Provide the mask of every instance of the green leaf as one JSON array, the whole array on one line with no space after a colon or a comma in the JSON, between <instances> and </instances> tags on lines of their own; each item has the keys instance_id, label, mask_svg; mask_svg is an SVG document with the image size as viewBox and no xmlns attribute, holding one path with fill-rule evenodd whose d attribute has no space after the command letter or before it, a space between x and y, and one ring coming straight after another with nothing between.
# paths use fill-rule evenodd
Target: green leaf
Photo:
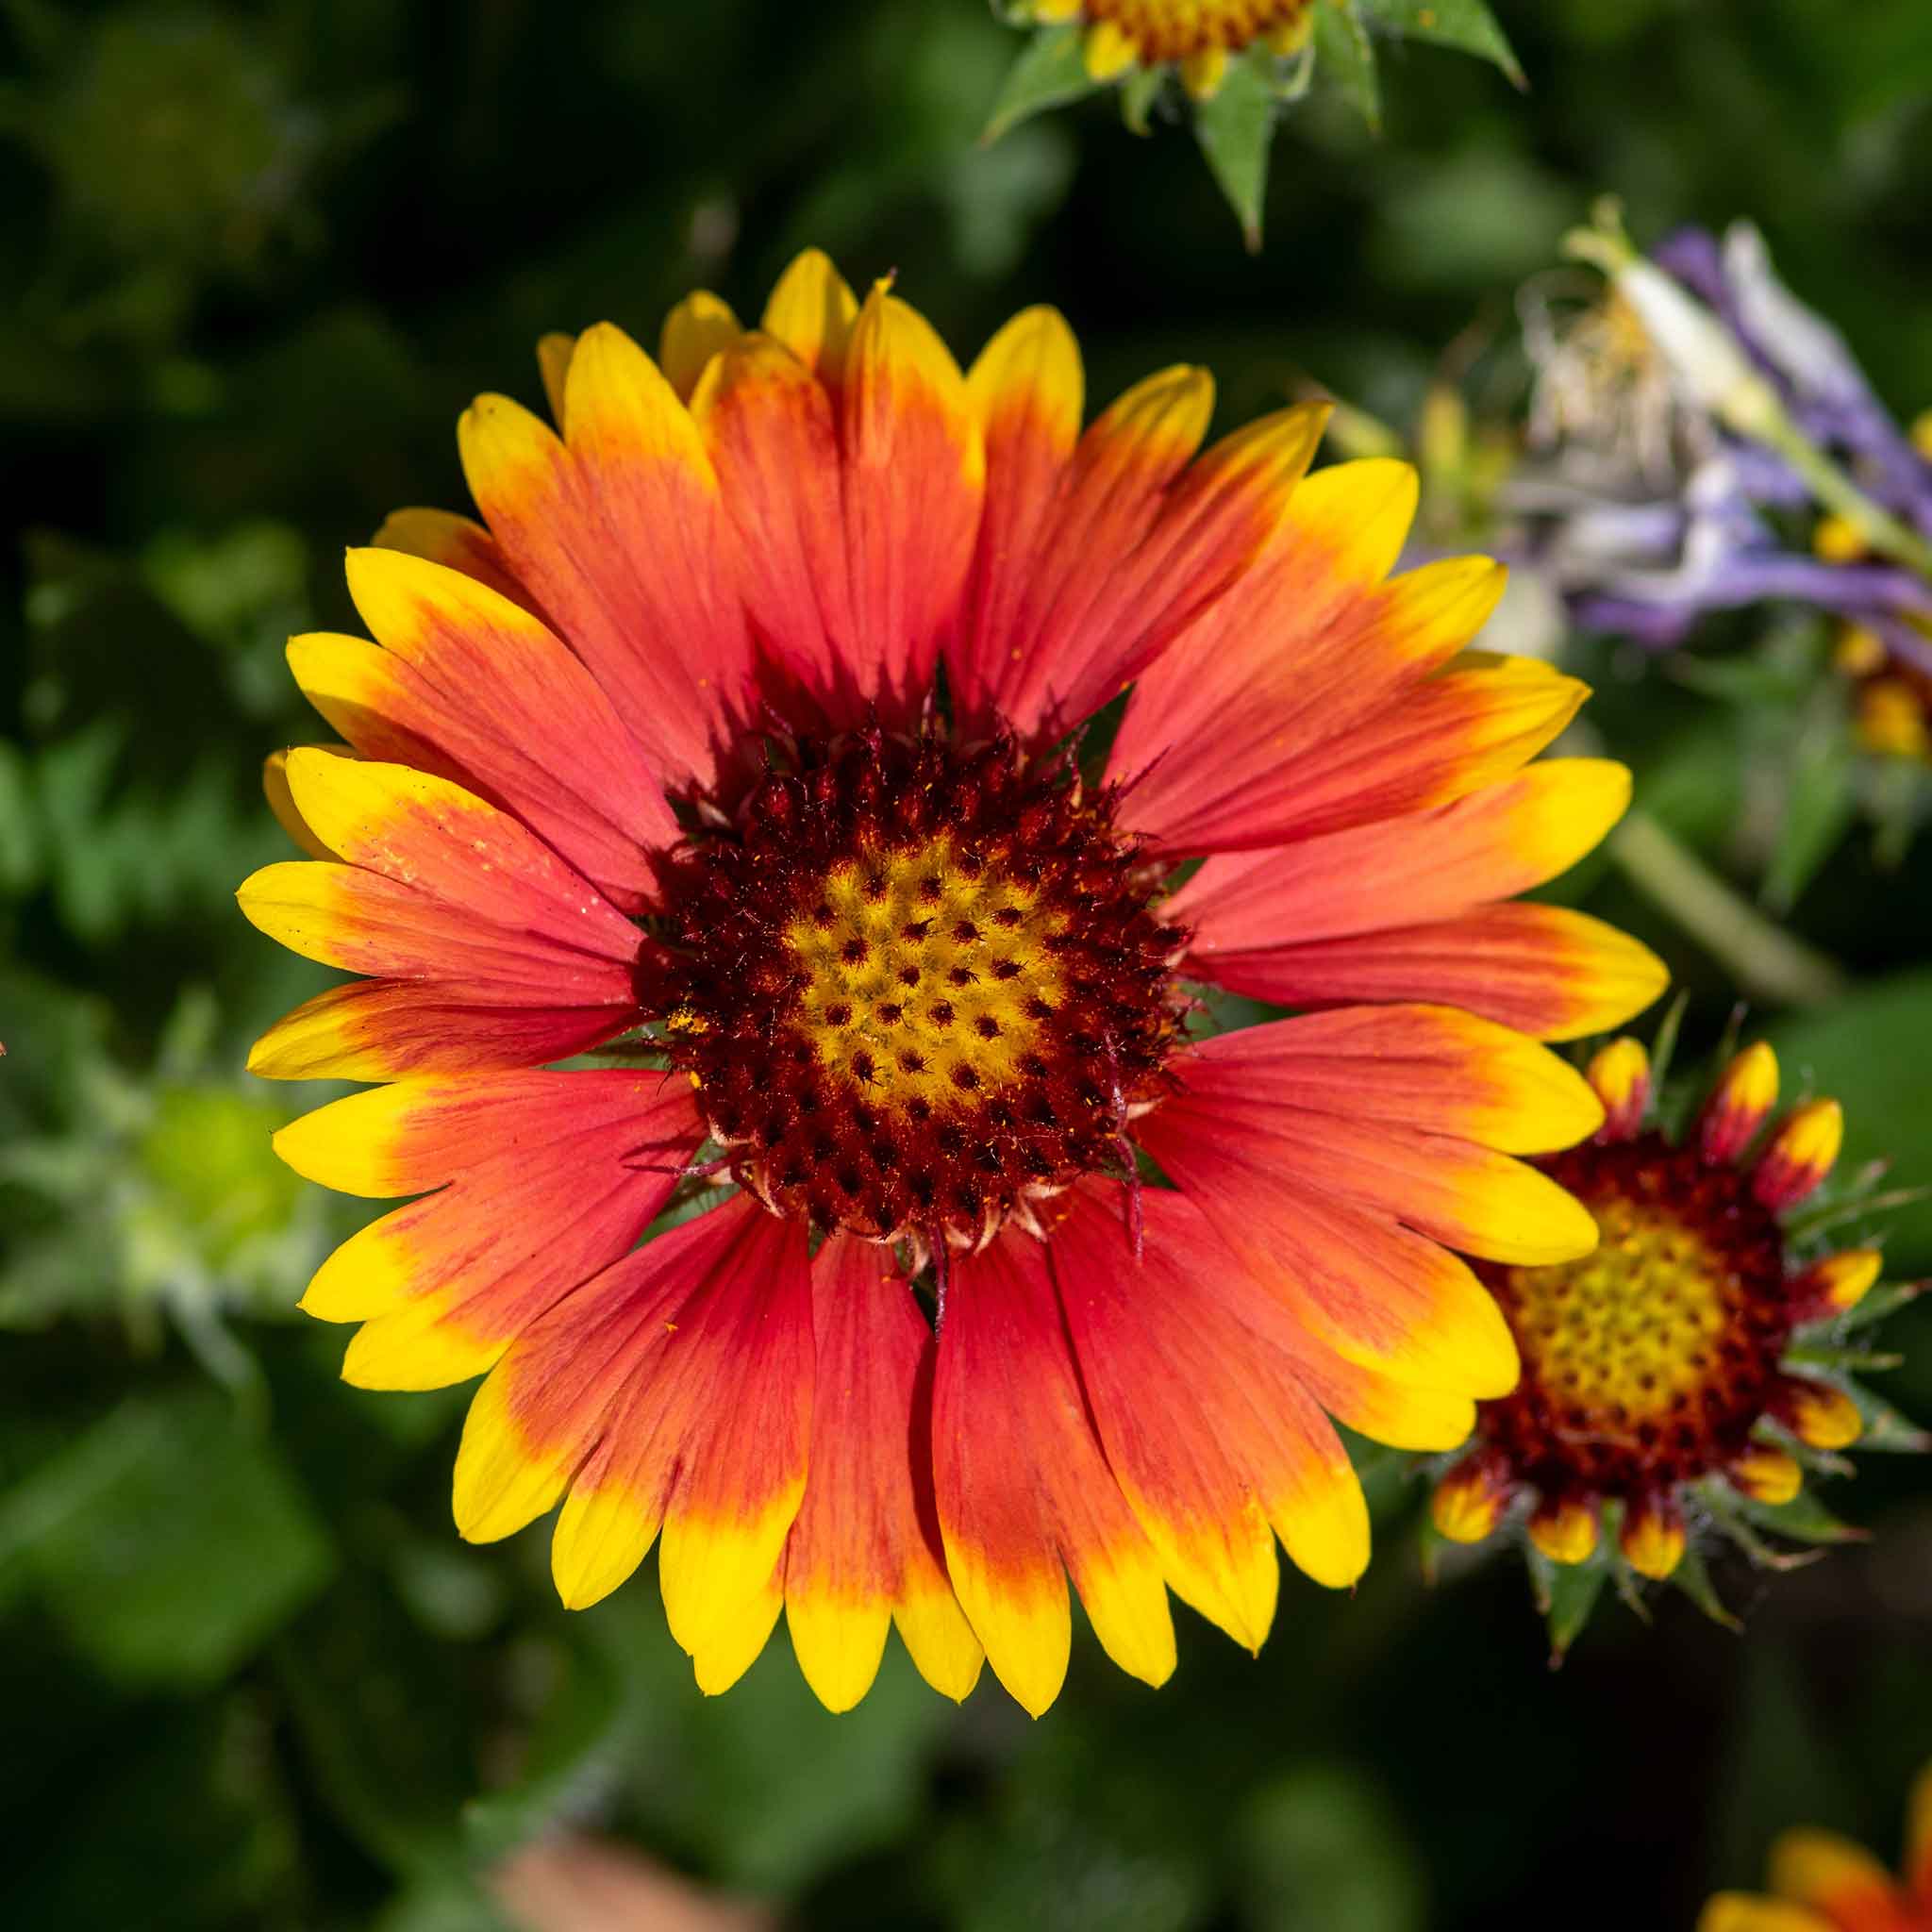
<instances>
[{"instance_id":1,"label":"green leaf","mask_svg":"<svg viewBox=\"0 0 1932 1932\"><path fill-rule=\"evenodd\" d=\"M1868 1533L1840 1520L1807 1488L1788 1502L1774 1505L1747 1502L1741 1507L1751 1521L1792 1541L1815 1545L1827 1545L1866 1541Z\"/></svg>"},{"instance_id":2,"label":"green leaf","mask_svg":"<svg viewBox=\"0 0 1932 1932\"><path fill-rule=\"evenodd\" d=\"M9 1859L3 1898L7 1924L38 1928L141 1925L144 1932L183 1932L226 1926L284 1926L302 1923L300 1819L266 1740L263 1713L251 1698L231 1693L179 1707L143 1707L140 1721L100 1739L86 1775L58 1778L46 1802L8 1810ZM58 1700L66 1687L56 1677L42 1693Z\"/></svg>"},{"instance_id":3,"label":"green leaf","mask_svg":"<svg viewBox=\"0 0 1932 1932\"><path fill-rule=\"evenodd\" d=\"M1165 68L1138 68L1131 72L1120 87L1120 102L1124 123L1131 132L1143 137L1151 132L1149 115L1159 95L1167 76Z\"/></svg>"},{"instance_id":4,"label":"green leaf","mask_svg":"<svg viewBox=\"0 0 1932 1932\"><path fill-rule=\"evenodd\" d=\"M1268 1782L1248 1800L1236 1824L1237 1869L1248 1907L1242 1922L1263 1932L1289 1932L1311 1926L1346 1927L1352 1932L1421 1932L1427 1921L1424 1875L1386 1795L1374 1781L1343 1766L1312 1764Z\"/></svg>"},{"instance_id":5,"label":"green leaf","mask_svg":"<svg viewBox=\"0 0 1932 1932\"><path fill-rule=\"evenodd\" d=\"M1924 1291L1924 1282L1912 1282L1877 1285L1849 1310L1835 1319L1833 1329L1839 1332L1848 1332L1881 1323L1920 1296Z\"/></svg>"},{"instance_id":6,"label":"green leaf","mask_svg":"<svg viewBox=\"0 0 1932 1932\"><path fill-rule=\"evenodd\" d=\"M1484 0L1360 0L1368 16L1403 36L1439 44L1474 55L1498 67L1518 88L1527 88L1524 75L1501 27Z\"/></svg>"},{"instance_id":7,"label":"green leaf","mask_svg":"<svg viewBox=\"0 0 1932 1932\"><path fill-rule=\"evenodd\" d=\"M464 1850L459 1825L461 1807L477 1784L468 1716L475 1666L467 1647L440 1641L423 1630L381 1577L367 1570L349 1569L328 1593L280 1638L270 1653L278 1688L308 1776L334 1816L370 1857L398 1874L417 1876L459 1869Z\"/></svg>"},{"instance_id":8,"label":"green leaf","mask_svg":"<svg viewBox=\"0 0 1932 1932\"><path fill-rule=\"evenodd\" d=\"M647 1734L626 1753L636 1804L657 1838L691 1846L720 1881L776 1896L791 1896L841 1864L895 1840L921 1818L930 1760L954 1714L951 1707L923 1683L897 1641L890 1641L877 1680L858 1707L839 1716L827 1712L808 1689L781 1635L726 1697L706 1698L693 1684L689 1660L670 1639L655 1592L630 1588L583 1614L580 1636L617 1659Z\"/></svg>"},{"instance_id":9,"label":"green leaf","mask_svg":"<svg viewBox=\"0 0 1932 1932\"><path fill-rule=\"evenodd\" d=\"M1544 1619L1551 1645L1551 1665L1559 1664L1589 1621L1609 1574L1609 1563L1601 1551L1582 1564L1556 1564L1533 1548L1527 1554L1539 1608Z\"/></svg>"},{"instance_id":10,"label":"green leaf","mask_svg":"<svg viewBox=\"0 0 1932 1932\"><path fill-rule=\"evenodd\" d=\"M1726 1607L1718 1595L1702 1555L1693 1547L1687 1547L1672 1575L1671 1582L1712 1622L1735 1633L1743 1627L1740 1619Z\"/></svg>"},{"instance_id":11,"label":"green leaf","mask_svg":"<svg viewBox=\"0 0 1932 1932\"><path fill-rule=\"evenodd\" d=\"M1850 1172L1874 1159L1910 1159L1895 1175L1908 1189L1932 1179L1925 1163L1924 1042L1932 1038L1932 971L1923 969L1858 986L1830 1007L1786 1023L1769 1034L1792 1089L1807 1081L1843 1103L1845 1128L1841 1171ZM1904 1273L1920 1274L1932 1264L1932 1199L1905 1202L1887 1224L1888 1257ZM1880 1211L1881 1196L1831 1212L1830 1219L1857 1221ZM1827 1224L1823 1217L1800 1221L1807 1232Z\"/></svg>"},{"instance_id":12,"label":"green leaf","mask_svg":"<svg viewBox=\"0 0 1932 1932\"><path fill-rule=\"evenodd\" d=\"M1759 893L1764 906L1777 917L1788 914L1855 822L1859 809L1855 784L1857 766L1849 735L1838 725L1824 729L1809 729L1801 734L1790 757L1783 819Z\"/></svg>"},{"instance_id":13,"label":"green leaf","mask_svg":"<svg viewBox=\"0 0 1932 1932\"><path fill-rule=\"evenodd\" d=\"M1019 123L1041 111L1083 97L1099 87L1087 71L1082 51L1082 32L1075 23L1042 30L1021 55L1008 74L980 139L982 144L992 142Z\"/></svg>"},{"instance_id":14,"label":"green leaf","mask_svg":"<svg viewBox=\"0 0 1932 1932\"><path fill-rule=\"evenodd\" d=\"M1932 1448L1932 1433L1916 1425L1890 1404L1857 1382L1847 1380L1841 1385L1859 1411L1865 1427L1856 1445L1858 1450L1924 1453Z\"/></svg>"},{"instance_id":15,"label":"green leaf","mask_svg":"<svg viewBox=\"0 0 1932 1932\"><path fill-rule=\"evenodd\" d=\"M1275 105L1266 71L1255 56L1250 55L1230 63L1222 85L1211 99L1198 106L1194 116L1196 136L1210 170L1241 225L1244 241L1250 252L1259 251L1269 158L1275 120Z\"/></svg>"},{"instance_id":16,"label":"green leaf","mask_svg":"<svg viewBox=\"0 0 1932 1932\"><path fill-rule=\"evenodd\" d=\"M469 1802L461 1817L468 1847L478 1858L492 1862L553 1827L578 1803L584 1790L615 1783L639 1739L646 1734L652 1700L641 1673L622 1663L609 1648L580 1641L573 1629L568 1657L556 1659L566 1673L561 1688L549 1699L515 1784Z\"/></svg>"},{"instance_id":17,"label":"green leaf","mask_svg":"<svg viewBox=\"0 0 1932 1932\"><path fill-rule=\"evenodd\" d=\"M1381 131L1380 99L1374 51L1355 0L1325 0L1316 8L1315 43L1317 66L1357 109L1373 131Z\"/></svg>"},{"instance_id":18,"label":"green leaf","mask_svg":"<svg viewBox=\"0 0 1932 1932\"><path fill-rule=\"evenodd\" d=\"M198 1688L228 1674L320 1589L334 1560L328 1541L273 1445L238 1425L230 1403L200 1390L125 1403L7 1496L0 1507L0 1567L14 1558L78 1648L105 1673L132 1685Z\"/></svg>"}]
</instances>

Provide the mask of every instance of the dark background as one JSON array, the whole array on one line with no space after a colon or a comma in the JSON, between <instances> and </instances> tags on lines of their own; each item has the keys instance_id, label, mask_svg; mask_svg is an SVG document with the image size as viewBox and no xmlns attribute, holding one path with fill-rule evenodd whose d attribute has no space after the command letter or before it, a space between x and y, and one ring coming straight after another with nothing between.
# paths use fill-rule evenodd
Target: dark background
<instances>
[{"instance_id":1,"label":"dark background","mask_svg":"<svg viewBox=\"0 0 1932 1932\"><path fill-rule=\"evenodd\" d=\"M1472 401L1501 419L1523 399L1507 346L1514 291L1607 189L1643 242L1681 221L1758 220L1792 286L1837 320L1903 415L1932 402L1932 10L1907 0L1498 0L1531 91L1439 48L1387 48L1383 134L1317 97L1276 142L1264 254L1249 258L1182 125L1132 138L1104 99L973 144L1018 41L975 0L707 0L707 4L0 5L0 1919L14 1926L486 1928L489 1862L561 1820L593 1826L703 1879L785 1904L803 1924L1395 1932L1525 1924L1688 1926L1709 1886L1754 1882L1771 1834L1801 1819L1854 1829L1890 1856L1907 1775L1932 1750L1932 1488L1919 1464L1874 1456L1832 1501L1874 1538L1785 1576L1715 1558L1719 1588L1751 1617L1740 1641L1670 1596L1649 1628L1612 1602L1555 1674L1513 1556L1419 1582L1420 1483L1378 1476L1379 1558L1351 1601L1287 1574L1275 1636L1254 1662L1183 1611L1180 1671L1159 1694L1115 1674L1083 1638L1062 1702L1035 1726L988 1680L959 1713L924 1690L895 1648L869 1702L833 1720L803 1690L782 1638L727 1699L699 1699L645 1577L582 1617L556 1607L538 1535L474 1551L449 1526L448 1473L464 1394L369 1396L334 1379L343 1336L291 1313L315 1259L362 1216L275 1166L266 1131L328 1092L264 1088L240 1073L248 1039L324 977L257 936L234 911L234 884L286 847L258 800L262 752L318 736L279 658L291 630L354 626L338 558L399 504L463 505L453 422L481 388L538 400L534 339L608 316L652 344L664 308L707 284L752 317L791 253L817 242L859 283L889 269L965 357L1014 308L1056 301L1081 335L1095 399L1172 358L1211 365L1228 426L1316 379L1407 431L1446 345L1472 326L1496 343ZM1932 849L1887 871L1850 823L1794 905L1792 926L1855 972L1850 992L1822 1010L1757 1009L1792 1078L1846 1099L1854 1161L1889 1154L1902 1181L1931 1181ZM1638 768L1641 799L1744 894L1758 884L1744 823L1770 721L1602 643L1576 646L1602 686L1595 729ZM1659 945L1692 992L1686 1048L1708 1050L1732 1004L1732 975L1594 861L1570 890ZM1910 1361L1877 1383L1907 1413L1932 1420L1932 1326L1922 1306L1890 1330ZM1932 1213L1897 1222L1892 1274L1932 1268Z\"/></svg>"}]
</instances>

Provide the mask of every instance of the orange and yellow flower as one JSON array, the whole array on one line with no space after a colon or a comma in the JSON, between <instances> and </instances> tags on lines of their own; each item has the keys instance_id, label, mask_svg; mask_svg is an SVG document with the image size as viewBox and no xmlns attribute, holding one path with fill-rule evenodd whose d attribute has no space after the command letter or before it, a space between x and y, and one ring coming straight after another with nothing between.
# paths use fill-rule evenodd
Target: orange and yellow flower
<instances>
[{"instance_id":1,"label":"orange and yellow flower","mask_svg":"<svg viewBox=\"0 0 1932 1932\"><path fill-rule=\"evenodd\" d=\"M1279 57L1296 54L1308 44L1313 29L1316 0L1031 0L1031 17L1044 25L1077 21L1084 24L1083 55L1088 72L1096 82L1111 81L1135 67L1152 69L1174 65L1192 97L1207 100L1219 91L1231 58L1255 45Z\"/></svg>"},{"instance_id":2,"label":"orange and yellow flower","mask_svg":"<svg viewBox=\"0 0 1932 1932\"><path fill-rule=\"evenodd\" d=\"M930 326L882 284L859 303L822 255L788 270L755 329L706 293L672 312L656 359L608 324L541 346L556 427L498 395L463 416L460 453L485 523L411 509L348 559L351 593L374 638L299 637L289 653L300 684L346 744L272 759L270 794L310 860L269 866L241 891L250 919L293 949L361 976L299 1008L258 1044L258 1073L381 1082L291 1124L277 1145L304 1174L397 1206L329 1258L303 1305L358 1329L344 1373L361 1386L425 1389L481 1374L455 1474L457 1524L470 1539L503 1538L557 1507L552 1565L567 1604L596 1602L657 1546L669 1624L710 1690L739 1676L784 1612L804 1674L834 1708L865 1694L892 1623L929 1682L963 1697L983 1661L1031 1712L1053 1702L1069 1660L1069 1574L1108 1655L1153 1683L1174 1665L1169 1590L1255 1647L1276 1603L1275 1539L1319 1582L1346 1586L1367 1561L1368 1517L1331 1418L1404 1447L1449 1449L1517 1374L1511 1337L1460 1251L1504 1262L1557 1262L1594 1241L1590 1217L1522 1157L1569 1145L1601 1119L1587 1083L1536 1041L1586 1034L1650 1002L1664 975L1644 948L1574 910L1508 902L1589 850L1624 807L1627 774L1597 759L1530 765L1585 695L1549 667L1469 652L1503 585L1496 564L1458 558L1391 576L1416 500L1407 466L1362 461L1307 475L1323 412L1289 408L1208 447L1211 380L1185 366L1144 380L1085 426L1080 354L1057 312L1022 313L962 373ZM1203 983L1306 1009L1302 1016L1204 1039Z\"/></svg>"},{"instance_id":3,"label":"orange and yellow flower","mask_svg":"<svg viewBox=\"0 0 1932 1932\"><path fill-rule=\"evenodd\" d=\"M1689 1529L1701 1521L1727 1528L1761 1556L1752 1525L1807 1536L1817 1525L1775 1514L1800 1496L1806 1457L1827 1469L1865 1430L1838 1331L1878 1282L1882 1258L1874 1247L1818 1253L1798 1241L1788 1220L1831 1174L1843 1133L1839 1103L1816 1098L1790 1108L1766 1136L1778 1099L1779 1067L1762 1041L1732 1058L1683 1141L1644 1124L1653 1099L1650 1060L1639 1041L1622 1037L1596 1053L1587 1072L1606 1116L1593 1139L1538 1163L1593 1214L1602 1239L1590 1256L1552 1265L1479 1264L1498 1297L1524 1359L1516 1390L1479 1404L1474 1446L1440 1479L1432 1504L1436 1530L1455 1542L1482 1541L1514 1514L1541 1557L1561 1567L1596 1563L1607 1508L1624 1563L1641 1578L1671 1578L1687 1560Z\"/></svg>"},{"instance_id":4,"label":"orange and yellow flower","mask_svg":"<svg viewBox=\"0 0 1932 1932\"><path fill-rule=\"evenodd\" d=\"M1697 1932L1932 1932L1932 1764L1921 1773L1908 1798L1903 1869L1897 1879L1865 1849L1833 1833L1811 1827L1784 1833L1773 1847L1769 1876L1773 1897L1727 1891L1712 1897L1698 1920Z\"/></svg>"}]
</instances>

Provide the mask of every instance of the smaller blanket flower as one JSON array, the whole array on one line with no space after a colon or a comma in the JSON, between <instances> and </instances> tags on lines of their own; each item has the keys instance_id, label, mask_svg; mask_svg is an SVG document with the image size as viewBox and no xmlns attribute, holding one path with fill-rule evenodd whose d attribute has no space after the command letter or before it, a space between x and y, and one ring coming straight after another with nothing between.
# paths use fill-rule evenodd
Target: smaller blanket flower
<instances>
[{"instance_id":1,"label":"smaller blanket flower","mask_svg":"<svg viewBox=\"0 0 1932 1932\"><path fill-rule=\"evenodd\" d=\"M1793 1218L1833 1172L1843 1130L1838 1101L1807 1099L1765 1132L1778 1100L1779 1066L1768 1044L1754 1043L1732 1058L1686 1137L1645 1124L1654 1088L1649 1058L1639 1041L1621 1037L1595 1054L1586 1075L1606 1109L1605 1124L1591 1141L1541 1162L1547 1172L1591 1210L1601 1236L1592 1255L1555 1265L1480 1264L1518 1342L1524 1373L1513 1392L1480 1403L1474 1445L1441 1476L1432 1501L1435 1530L1452 1542L1481 1542L1509 1520L1522 1522L1536 1559L1559 1571L1593 1565L1597 1582L1618 1562L1627 1580L1683 1577L1693 1595L1707 1591L1689 1537L1703 1522L1729 1528L1752 1554L1777 1560L1757 1531L1842 1534L1814 1504L1797 1507L1807 1471L1841 1469L1839 1454L1861 1439L1875 1403L1848 1378L1844 1330L1912 1291L1905 1289L1867 1302L1882 1270L1875 1247L1818 1251L1800 1237ZM1617 1557L1601 1548L1607 1527L1616 1539Z\"/></svg>"}]
</instances>

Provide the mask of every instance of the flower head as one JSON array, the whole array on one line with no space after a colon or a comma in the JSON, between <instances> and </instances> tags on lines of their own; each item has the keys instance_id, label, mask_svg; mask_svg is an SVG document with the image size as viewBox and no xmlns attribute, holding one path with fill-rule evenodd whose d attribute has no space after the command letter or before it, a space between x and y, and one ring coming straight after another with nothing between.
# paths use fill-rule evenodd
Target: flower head
<instances>
[{"instance_id":1,"label":"flower head","mask_svg":"<svg viewBox=\"0 0 1932 1932\"><path fill-rule=\"evenodd\" d=\"M1354 0L994 0L994 8L1016 25L1038 30L1008 75L986 131L991 140L1029 115L1101 88L1119 87L1124 116L1135 132L1146 134L1157 102L1190 112L1208 166L1241 224L1250 248L1258 248L1268 157L1278 110L1305 95L1319 74L1374 125L1379 114L1375 42L1403 36L1450 46L1489 61L1522 86L1522 70L1485 0L1460 0L1453 7L1357 8Z\"/></svg>"},{"instance_id":2,"label":"flower head","mask_svg":"<svg viewBox=\"0 0 1932 1932\"><path fill-rule=\"evenodd\" d=\"M1865 1849L1833 1833L1807 1827L1786 1832L1773 1847L1770 1869L1771 1897L1726 1891L1712 1897L1698 1920L1697 1932L1924 1932L1932 1925L1932 1765L1921 1772L1908 1799L1903 1868L1896 1879Z\"/></svg>"},{"instance_id":3,"label":"flower head","mask_svg":"<svg viewBox=\"0 0 1932 1932\"><path fill-rule=\"evenodd\" d=\"M1254 46L1282 58L1298 54L1308 44L1314 29L1316 0L1033 0L1032 16L1042 23L1080 21L1085 28L1083 54L1089 71L1096 80L1113 80L1131 68L1176 67L1189 92L1197 99L1211 98L1225 78L1229 58Z\"/></svg>"},{"instance_id":4,"label":"flower head","mask_svg":"<svg viewBox=\"0 0 1932 1932\"><path fill-rule=\"evenodd\" d=\"M467 475L489 524L408 510L348 561L351 592L375 639L296 638L295 675L348 746L275 760L270 791L314 860L268 867L241 894L264 931L362 978L312 999L258 1044L258 1072L384 1082L285 1128L283 1157L339 1190L411 1201L367 1226L322 1267L303 1306L359 1327L344 1373L365 1386L423 1389L485 1374L458 1457L455 1513L466 1537L505 1537L561 1503L551 1551L565 1602L595 1602L657 1545L670 1627L717 1690L758 1656L782 1607L806 1676L835 1708L865 1693L893 1620L930 1682L963 1696L986 1657L1026 1708L1050 1704L1068 1663L1070 1573L1108 1654L1152 1682L1174 1665L1169 1587L1251 1647L1273 1618L1276 1537L1312 1577L1346 1585L1367 1560L1363 1501L1329 1417L1404 1446L1449 1448L1515 1376L1514 1344L1458 1249L1509 1262L1563 1261L1594 1241L1589 1216L1517 1155L1565 1146L1599 1124L1591 1089L1544 1047L1648 1004L1663 975L1643 948L1574 911L1507 902L1586 852L1624 808L1628 775L1598 760L1525 765L1576 709L1582 688L1544 667L1465 652L1501 587L1493 564L1459 558L1390 578L1415 502L1412 473L1386 461L1306 474L1322 415L1288 409L1197 453L1212 405L1208 376L1177 367L1139 384L1085 427L1079 353L1052 310L1018 316L962 375L928 325L882 285L860 305L822 256L788 271L755 330L706 294L673 311L656 360L609 325L542 347L558 431L501 396L479 399L460 427ZM1307 1010L1212 1039L1203 983Z\"/></svg>"},{"instance_id":5,"label":"flower head","mask_svg":"<svg viewBox=\"0 0 1932 1932\"><path fill-rule=\"evenodd\" d=\"M1814 1098L1792 1108L1766 1132L1776 1108L1780 1072L1770 1046L1757 1042L1732 1058L1685 1137L1644 1124L1654 1097L1648 1056L1626 1037L1601 1049L1587 1070L1606 1120L1591 1141L1543 1158L1543 1168L1591 1210L1602 1237L1592 1254L1554 1266L1480 1264L1519 1344L1524 1373L1515 1391L1480 1404L1474 1447L1441 1477L1434 1499L1435 1528L1451 1541L1479 1542L1514 1516L1541 1558L1557 1566L1609 1565L1601 1532L1613 1529L1623 1562L1641 1578L1671 1578L1687 1560L1690 1530L1706 1520L1735 1530L1754 1554L1765 1553L1752 1525L1797 1534L1828 1520L1814 1512L1778 1514L1800 1495L1806 1459L1825 1470L1864 1433L1865 1399L1844 1374L1840 1331L1878 1281L1881 1257L1870 1247L1816 1252L1794 1234L1790 1220L1832 1174L1843 1132L1838 1102Z\"/></svg>"}]
</instances>

